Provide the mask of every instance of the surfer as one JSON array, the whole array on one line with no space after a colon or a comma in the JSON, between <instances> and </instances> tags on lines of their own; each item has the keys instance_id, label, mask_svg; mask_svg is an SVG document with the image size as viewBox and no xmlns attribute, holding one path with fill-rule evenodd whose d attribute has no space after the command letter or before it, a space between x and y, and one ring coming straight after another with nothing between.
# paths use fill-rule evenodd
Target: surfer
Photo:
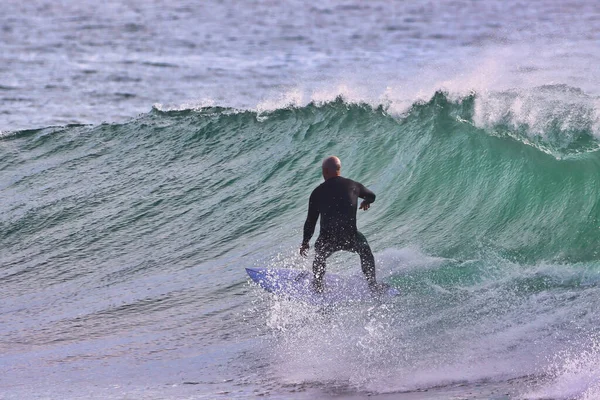
<instances>
[{"instance_id":1,"label":"surfer","mask_svg":"<svg viewBox=\"0 0 600 400\"><path fill-rule=\"evenodd\" d=\"M341 176L341 163L338 157L331 156L322 161L322 174L325 181L314 190L310 196L308 214L304 226L303 241L300 248L300 254L305 258L310 247L309 242L314 232L317 220L320 215L320 233L315 243L315 256L313 264L313 272L314 276L313 285L316 292L323 292L323 281L326 265L326 259L335 252L342 250L357 253L360 257L362 271L365 275L370 288L376 291L375 264L374 257L366 238L356 228L356 218L358 198L363 199L359 208L366 211L375 200L375 194L361 184Z\"/></svg>"}]
</instances>

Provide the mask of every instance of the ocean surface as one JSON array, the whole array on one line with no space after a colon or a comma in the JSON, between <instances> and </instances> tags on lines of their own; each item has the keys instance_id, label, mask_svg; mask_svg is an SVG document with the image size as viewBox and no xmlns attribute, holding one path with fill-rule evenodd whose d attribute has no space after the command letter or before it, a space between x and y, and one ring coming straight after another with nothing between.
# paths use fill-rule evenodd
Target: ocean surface
<instances>
[{"instance_id":1,"label":"ocean surface","mask_svg":"<svg viewBox=\"0 0 600 400\"><path fill-rule=\"evenodd\" d=\"M438 2L352 1L208 1L124 0L89 1L3 0L0 20L0 399L241 399L259 397L286 399L341 398L422 399L600 399L600 3L593 1L442 1ZM311 269L312 249L307 260L298 256L309 193L321 182L320 161L331 154L341 157L344 176L360 181L378 195L370 210L358 213L358 226L375 252L378 278L402 292L398 298L314 306L274 296L249 283L244 267ZM327 271L344 275L360 275L359 257L341 251L330 258Z\"/></svg>"}]
</instances>

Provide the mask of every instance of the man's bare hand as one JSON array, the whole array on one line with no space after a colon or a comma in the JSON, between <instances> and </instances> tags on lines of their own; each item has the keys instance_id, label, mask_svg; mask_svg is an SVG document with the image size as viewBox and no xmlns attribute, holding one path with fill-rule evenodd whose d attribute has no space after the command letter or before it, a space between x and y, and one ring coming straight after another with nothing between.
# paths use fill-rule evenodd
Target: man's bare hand
<instances>
[{"instance_id":1,"label":"man's bare hand","mask_svg":"<svg viewBox=\"0 0 600 400\"><path fill-rule=\"evenodd\" d=\"M300 255L303 257L307 257L308 253L307 253L310 247L308 243L303 243L300 248Z\"/></svg>"},{"instance_id":2,"label":"man's bare hand","mask_svg":"<svg viewBox=\"0 0 600 400\"><path fill-rule=\"evenodd\" d=\"M363 200L360 205L359 209L361 209L366 211L370 208L370 204L372 204L368 202Z\"/></svg>"}]
</instances>

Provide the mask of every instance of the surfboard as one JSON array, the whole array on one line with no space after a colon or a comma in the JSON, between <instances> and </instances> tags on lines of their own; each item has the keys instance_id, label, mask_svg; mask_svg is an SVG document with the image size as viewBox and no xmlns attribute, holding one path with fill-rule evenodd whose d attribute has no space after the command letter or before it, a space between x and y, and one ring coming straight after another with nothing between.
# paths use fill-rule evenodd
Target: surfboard
<instances>
[{"instance_id":1,"label":"surfboard","mask_svg":"<svg viewBox=\"0 0 600 400\"><path fill-rule=\"evenodd\" d=\"M311 272L304 270L288 269L246 268L247 273L253 281L266 291L285 298L312 304L328 304L346 302L361 302L398 296L401 292L390 286L385 286L380 293L374 294L369 288L364 276L345 276L326 272L324 279L324 289L322 293L316 293L311 284L313 276Z\"/></svg>"}]
</instances>

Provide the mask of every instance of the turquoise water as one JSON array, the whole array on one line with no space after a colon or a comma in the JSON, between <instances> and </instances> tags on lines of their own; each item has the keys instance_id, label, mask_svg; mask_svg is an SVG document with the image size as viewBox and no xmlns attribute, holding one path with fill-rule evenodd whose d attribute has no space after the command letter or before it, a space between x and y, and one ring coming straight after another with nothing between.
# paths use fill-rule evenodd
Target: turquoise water
<instances>
[{"instance_id":1,"label":"turquoise water","mask_svg":"<svg viewBox=\"0 0 600 400\"><path fill-rule=\"evenodd\" d=\"M510 2L443 2L432 6L379 2L324 2L320 4L255 2L251 7L222 2L164 4L160 2L57 3L9 1L0 22L6 39L0 43L0 171L0 398L141 398L361 398L368 395L382 398L593 399L600 397L598 337L600 294L600 115L598 83L598 10L594 2L539 2L528 7ZM322 180L320 162L333 153L342 159L343 175L361 182L378 195L370 211L358 213L358 225L375 253L378 277L398 289L402 295L388 302L366 301L320 308L271 296L248 282L245 266L310 269L311 261L298 255L309 194ZM360 274L358 256L340 252L331 257L327 271L345 275Z\"/></svg>"}]
</instances>

